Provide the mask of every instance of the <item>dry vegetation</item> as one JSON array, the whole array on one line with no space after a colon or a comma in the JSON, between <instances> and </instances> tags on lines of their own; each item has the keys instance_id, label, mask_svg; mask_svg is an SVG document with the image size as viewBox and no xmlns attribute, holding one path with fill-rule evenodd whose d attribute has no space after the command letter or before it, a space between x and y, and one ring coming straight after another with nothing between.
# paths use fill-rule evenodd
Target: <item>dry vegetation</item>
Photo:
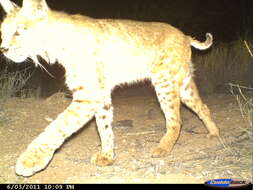
<instances>
[{"instance_id":1,"label":"dry vegetation","mask_svg":"<svg viewBox=\"0 0 253 190\"><path fill-rule=\"evenodd\" d=\"M238 85L233 84L229 83L231 95L232 94L234 96L238 104L241 115L243 119L246 124L246 127L242 130L249 136L252 141L253 139L253 88L246 87Z\"/></svg>"},{"instance_id":2,"label":"dry vegetation","mask_svg":"<svg viewBox=\"0 0 253 190\"><path fill-rule=\"evenodd\" d=\"M194 63L196 66L196 74L197 82L202 92L209 94L217 92L228 93L229 89L228 83L239 84L237 85L252 87L253 65L253 60L244 44L244 39L238 37L238 40L228 43L220 44L212 48L209 52L204 55L196 55L194 58Z\"/></svg>"},{"instance_id":3,"label":"dry vegetation","mask_svg":"<svg viewBox=\"0 0 253 190\"><path fill-rule=\"evenodd\" d=\"M7 66L4 70L0 71L0 98L8 98L16 96L19 93L23 94L21 93L27 90L23 89L25 85L27 80L29 79L30 75L26 70L10 72L8 72Z\"/></svg>"}]
</instances>

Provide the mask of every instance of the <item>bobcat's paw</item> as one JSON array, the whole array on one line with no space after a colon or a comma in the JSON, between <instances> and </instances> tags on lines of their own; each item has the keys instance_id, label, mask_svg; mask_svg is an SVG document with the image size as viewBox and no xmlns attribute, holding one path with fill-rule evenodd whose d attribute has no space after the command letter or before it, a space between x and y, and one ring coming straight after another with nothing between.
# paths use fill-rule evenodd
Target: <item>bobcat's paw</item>
<instances>
[{"instance_id":1,"label":"bobcat's paw","mask_svg":"<svg viewBox=\"0 0 253 190\"><path fill-rule=\"evenodd\" d=\"M28 148L25 152L21 154L17 161L16 166L16 173L17 175L21 175L26 177L31 176L35 173L45 168L48 164L52 158L54 153L54 150L46 146L44 147L40 146L42 147L30 148Z\"/></svg>"},{"instance_id":2,"label":"bobcat's paw","mask_svg":"<svg viewBox=\"0 0 253 190\"><path fill-rule=\"evenodd\" d=\"M105 166L112 165L114 161L113 156L111 155L103 154L99 152L95 154L94 154L91 159L91 163L95 164L99 166Z\"/></svg>"},{"instance_id":3,"label":"bobcat's paw","mask_svg":"<svg viewBox=\"0 0 253 190\"><path fill-rule=\"evenodd\" d=\"M157 148L154 148L151 152L153 158L163 157L167 155L170 151L167 150L159 147L155 147Z\"/></svg>"},{"instance_id":4,"label":"bobcat's paw","mask_svg":"<svg viewBox=\"0 0 253 190\"><path fill-rule=\"evenodd\" d=\"M207 134L207 138L210 139L216 137L220 137L219 130L218 129L215 131L210 132Z\"/></svg>"}]
</instances>

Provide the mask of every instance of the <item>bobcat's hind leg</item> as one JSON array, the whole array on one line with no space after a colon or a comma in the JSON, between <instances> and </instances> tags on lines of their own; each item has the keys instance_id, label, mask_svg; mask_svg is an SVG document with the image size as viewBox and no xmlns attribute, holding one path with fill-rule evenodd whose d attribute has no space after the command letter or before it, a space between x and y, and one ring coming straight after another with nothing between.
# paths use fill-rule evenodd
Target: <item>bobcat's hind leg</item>
<instances>
[{"instance_id":1,"label":"bobcat's hind leg","mask_svg":"<svg viewBox=\"0 0 253 190\"><path fill-rule=\"evenodd\" d=\"M169 76L165 71L164 75L163 73L159 73L155 75L152 79L152 82L155 88L158 99L162 110L165 116L166 120L166 126L167 130L165 135L164 135L160 141L159 145L152 151L152 156L155 157L159 157L164 156L171 151L179 135L181 126L180 111L180 102L178 86L177 81L172 80L168 80Z\"/></svg>"},{"instance_id":2,"label":"bobcat's hind leg","mask_svg":"<svg viewBox=\"0 0 253 190\"><path fill-rule=\"evenodd\" d=\"M203 103L199 95L196 85L191 77L187 77L183 82L183 84L180 89L180 93L181 101L185 104L196 113L203 122L207 128L209 132L208 136L206 137L219 136L219 130L215 123L214 122L211 117L211 114L207 106L204 104Z\"/></svg>"},{"instance_id":3,"label":"bobcat's hind leg","mask_svg":"<svg viewBox=\"0 0 253 190\"><path fill-rule=\"evenodd\" d=\"M79 129L93 117L95 113L94 105L94 101L86 98L80 99L74 99L67 109L63 112L50 124L46 128L36 139L31 142L25 152L21 154L17 161L16 166L16 174L24 176L30 176L39 171L44 169L48 165L51 160L53 156L55 151L63 144L64 140Z\"/></svg>"}]
</instances>

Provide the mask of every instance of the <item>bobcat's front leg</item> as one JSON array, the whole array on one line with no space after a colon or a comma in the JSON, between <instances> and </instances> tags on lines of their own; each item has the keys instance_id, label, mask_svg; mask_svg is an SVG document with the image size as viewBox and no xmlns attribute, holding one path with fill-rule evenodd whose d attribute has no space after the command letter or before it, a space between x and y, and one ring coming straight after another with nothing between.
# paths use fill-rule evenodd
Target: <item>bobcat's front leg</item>
<instances>
[{"instance_id":1,"label":"bobcat's front leg","mask_svg":"<svg viewBox=\"0 0 253 190\"><path fill-rule=\"evenodd\" d=\"M95 114L97 126L101 141L101 145L102 149L101 152L99 152L93 155L91 159L91 162L96 164L97 165L102 166L111 165L114 161L114 136L112 128L113 114L113 105L112 107L110 92L108 92L101 98L102 102L100 102Z\"/></svg>"},{"instance_id":2,"label":"bobcat's front leg","mask_svg":"<svg viewBox=\"0 0 253 190\"><path fill-rule=\"evenodd\" d=\"M63 144L64 140L79 129L93 117L95 113L94 103L92 100L83 98L84 99L74 99L67 109L63 113L59 114L57 118L48 126L46 128L36 139L32 141L25 152L21 154L17 161L16 166L16 174L24 176L30 176L46 167L52 158L55 151Z\"/></svg>"}]
</instances>

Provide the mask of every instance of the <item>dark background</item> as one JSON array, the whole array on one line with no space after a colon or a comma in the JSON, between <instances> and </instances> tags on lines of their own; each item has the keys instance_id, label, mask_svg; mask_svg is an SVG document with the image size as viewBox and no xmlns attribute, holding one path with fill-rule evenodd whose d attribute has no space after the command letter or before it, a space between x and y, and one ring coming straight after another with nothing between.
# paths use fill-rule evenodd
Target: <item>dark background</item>
<instances>
[{"instance_id":1,"label":"dark background","mask_svg":"<svg viewBox=\"0 0 253 190\"><path fill-rule=\"evenodd\" d=\"M214 37L214 47L220 44L229 43L239 38L246 39L248 40L249 44L252 44L253 28L253 0L47 0L49 7L55 10L66 11L64 12L75 14L82 14L97 18L109 18L132 19L144 21L156 21L168 23L178 28L187 34L195 37L200 40L204 40L206 31L212 33ZM33 77L28 85L33 86L42 86L42 89L46 88L49 91L59 90L62 86L64 77L64 72L61 67L56 65L52 66L45 64L44 65L57 79L53 79L39 68L35 69L31 64L27 63L22 65L12 64L10 68L22 69L28 65L32 67L32 71L35 78ZM203 52L193 50L193 54ZM16 0L15 2L20 5L22 1ZM2 63L0 68L4 68Z\"/></svg>"}]
</instances>

